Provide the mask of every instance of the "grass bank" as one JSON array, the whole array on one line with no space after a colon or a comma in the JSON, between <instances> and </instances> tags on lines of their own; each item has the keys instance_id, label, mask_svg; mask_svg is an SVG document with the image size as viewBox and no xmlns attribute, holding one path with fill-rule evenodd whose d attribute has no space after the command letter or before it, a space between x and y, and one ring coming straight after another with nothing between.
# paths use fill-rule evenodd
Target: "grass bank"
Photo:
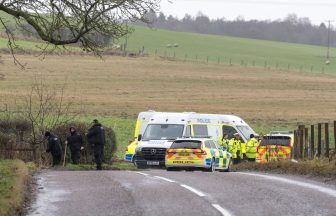
<instances>
[{"instance_id":1,"label":"grass bank","mask_svg":"<svg viewBox=\"0 0 336 216\"><path fill-rule=\"evenodd\" d=\"M17 160L11 161L13 160L0 160L0 215L11 215L19 212L24 202L25 185L28 177L28 169L24 162Z\"/></svg>"},{"instance_id":2,"label":"grass bank","mask_svg":"<svg viewBox=\"0 0 336 216\"><path fill-rule=\"evenodd\" d=\"M273 172L281 174L307 175L314 177L318 177L329 178L336 181L336 160L329 161L328 159L314 159L316 160L298 161L299 162L286 161L272 162L263 164L255 163L242 163L234 167L234 171L254 171L269 172Z\"/></svg>"},{"instance_id":3,"label":"grass bank","mask_svg":"<svg viewBox=\"0 0 336 216\"><path fill-rule=\"evenodd\" d=\"M127 170L137 170L137 168L132 164L127 162L117 161L119 162L115 162L111 165L105 164L103 164L103 170L116 170L120 171ZM95 170L95 165L81 164L77 165L71 164L67 164L65 168L65 170L72 171L86 171Z\"/></svg>"}]
</instances>

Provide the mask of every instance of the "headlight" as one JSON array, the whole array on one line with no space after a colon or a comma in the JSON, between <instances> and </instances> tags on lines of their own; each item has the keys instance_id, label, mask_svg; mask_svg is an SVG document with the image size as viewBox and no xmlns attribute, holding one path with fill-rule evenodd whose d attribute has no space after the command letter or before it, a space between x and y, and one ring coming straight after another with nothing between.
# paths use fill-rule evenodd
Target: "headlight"
<instances>
[{"instance_id":1,"label":"headlight","mask_svg":"<svg viewBox=\"0 0 336 216\"><path fill-rule=\"evenodd\" d=\"M142 147L136 147L135 151L136 153L140 153L142 149Z\"/></svg>"}]
</instances>

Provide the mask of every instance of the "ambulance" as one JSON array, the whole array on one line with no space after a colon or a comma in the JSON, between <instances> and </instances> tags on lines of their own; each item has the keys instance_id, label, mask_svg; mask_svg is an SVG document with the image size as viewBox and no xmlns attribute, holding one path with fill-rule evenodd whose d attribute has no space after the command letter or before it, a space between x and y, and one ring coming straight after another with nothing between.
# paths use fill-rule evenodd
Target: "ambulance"
<instances>
[{"instance_id":1,"label":"ambulance","mask_svg":"<svg viewBox=\"0 0 336 216\"><path fill-rule=\"evenodd\" d=\"M138 116L134 133L134 139L129 141L129 145L127 146L125 151L124 160L128 162L135 162L133 161L135 153L135 149L139 143L138 138L139 134L143 134L147 126L150 119L156 112L151 110L146 112L141 112Z\"/></svg>"},{"instance_id":2,"label":"ambulance","mask_svg":"<svg viewBox=\"0 0 336 216\"><path fill-rule=\"evenodd\" d=\"M228 134L231 139L235 133L239 134L242 142L246 143L251 134L258 136L255 132L244 120L237 116L231 115L207 114L202 114L191 112L178 113L160 112L150 112L142 126L147 128L143 131L141 128L141 122L136 124L140 129L136 129L135 135L138 135L137 141L128 146L125 156L125 159L134 163L139 168L145 168L151 166L165 166L165 159L166 151L176 139L190 137L210 137L215 141L219 140L223 135L223 133ZM139 116L144 114L140 113Z\"/></svg>"}]
</instances>

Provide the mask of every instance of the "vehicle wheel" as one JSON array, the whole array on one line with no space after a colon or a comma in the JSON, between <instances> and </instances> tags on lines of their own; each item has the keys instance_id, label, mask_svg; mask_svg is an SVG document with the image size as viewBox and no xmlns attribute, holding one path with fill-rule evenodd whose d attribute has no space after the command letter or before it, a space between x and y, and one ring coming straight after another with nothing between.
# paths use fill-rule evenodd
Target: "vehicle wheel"
<instances>
[{"instance_id":1,"label":"vehicle wheel","mask_svg":"<svg viewBox=\"0 0 336 216\"><path fill-rule=\"evenodd\" d=\"M146 166L137 164L135 160L134 162L135 166L139 169L146 169L147 167Z\"/></svg>"},{"instance_id":2,"label":"vehicle wheel","mask_svg":"<svg viewBox=\"0 0 336 216\"><path fill-rule=\"evenodd\" d=\"M169 171L175 171L177 170L173 167L167 167L166 170Z\"/></svg>"},{"instance_id":3,"label":"vehicle wheel","mask_svg":"<svg viewBox=\"0 0 336 216\"><path fill-rule=\"evenodd\" d=\"M137 167L136 163L135 162L135 157L133 157L132 160L133 165L136 167Z\"/></svg>"},{"instance_id":4,"label":"vehicle wheel","mask_svg":"<svg viewBox=\"0 0 336 216\"><path fill-rule=\"evenodd\" d=\"M216 162L214 158L213 158L211 163L211 167L206 169L207 172L215 172L216 170Z\"/></svg>"},{"instance_id":5,"label":"vehicle wheel","mask_svg":"<svg viewBox=\"0 0 336 216\"><path fill-rule=\"evenodd\" d=\"M231 157L230 160L228 167L225 171L226 172L231 172L232 170L233 162Z\"/></svg>"}]
</instances>

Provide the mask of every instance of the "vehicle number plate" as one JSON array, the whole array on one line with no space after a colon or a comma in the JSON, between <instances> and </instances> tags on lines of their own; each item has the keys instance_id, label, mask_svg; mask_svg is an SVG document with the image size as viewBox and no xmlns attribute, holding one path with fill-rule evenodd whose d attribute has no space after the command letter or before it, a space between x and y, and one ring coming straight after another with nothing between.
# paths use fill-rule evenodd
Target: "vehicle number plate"
<instances>
[{"instance_id":1,"label":"vehicle number plate","mask_svg":"<svg viewBox=\"0 0 336 216\"><path fill-rule=\"evenodd\" d=\"M179 156L190 156L190 154L188 153L179 153Z\"/></svg>"},{"instance_id":2,"label":"vehicle number plate","mask_svg":"<svg viewBox=\"0 0 336 216\"><path fill-rule=\"evenodd\" d=\"M158 166L159 164L159 162L157 161L147 161L147 165L154 166Z\"/></svg>"}]
</instances>

